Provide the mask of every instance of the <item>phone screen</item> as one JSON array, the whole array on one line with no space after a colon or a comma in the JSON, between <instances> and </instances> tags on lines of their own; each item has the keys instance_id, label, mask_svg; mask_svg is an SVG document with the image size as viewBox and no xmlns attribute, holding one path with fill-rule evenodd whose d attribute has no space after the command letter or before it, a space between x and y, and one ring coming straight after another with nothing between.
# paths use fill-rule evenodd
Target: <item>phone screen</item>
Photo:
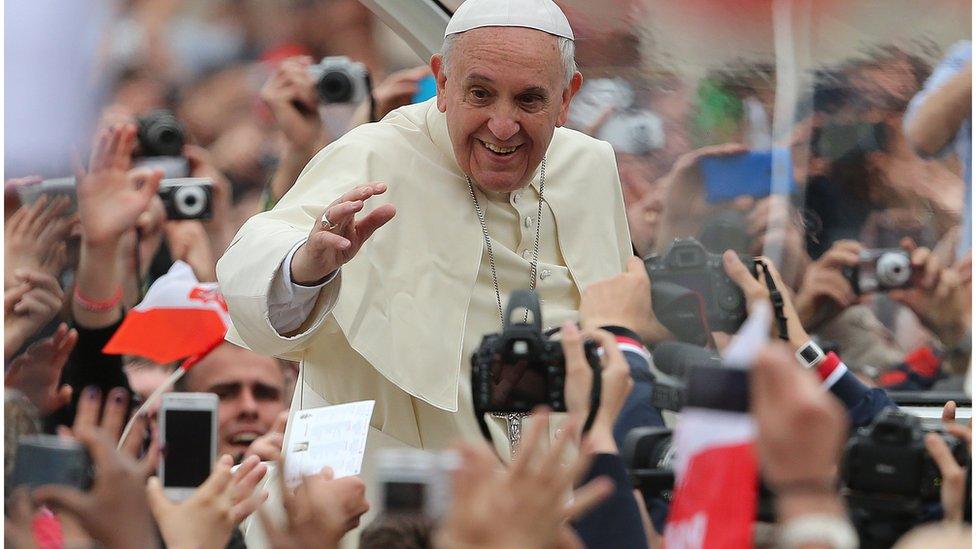
<instances>
[{"instance_id":1,"label":"phone screen","mask_svg":"<svg viewBox=\"0 0 976 549\"><path fill-rule=\"evenodd\" d=\"M192 488L201 485L211 473L212 410L194 410L166 409L165 414L164 487Z\"/></svg>"}]
</instances>

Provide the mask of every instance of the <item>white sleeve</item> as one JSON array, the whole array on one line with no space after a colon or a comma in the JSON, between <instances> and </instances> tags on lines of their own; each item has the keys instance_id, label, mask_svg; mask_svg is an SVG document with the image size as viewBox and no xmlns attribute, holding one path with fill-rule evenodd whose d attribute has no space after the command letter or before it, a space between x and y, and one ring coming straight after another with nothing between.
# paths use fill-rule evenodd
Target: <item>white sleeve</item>
<instances>
[{"instance_id":1,"label":"white sleeve","mask_svg":"<svg viewBox=\"0 0 976 549\"><path fill-rule=\"evenodd\" d=\"M308 317L315 305L320 290L332 282L340 271L338 269L331 274L320 284L313 286L303 286L292 281L290 267L291 261L298 248L306 242L302 239L290 250L274 276L268 297L268 308L270 321L275 330L282 335L289 333L299 328Z\"/></svg>"}]
</instances>

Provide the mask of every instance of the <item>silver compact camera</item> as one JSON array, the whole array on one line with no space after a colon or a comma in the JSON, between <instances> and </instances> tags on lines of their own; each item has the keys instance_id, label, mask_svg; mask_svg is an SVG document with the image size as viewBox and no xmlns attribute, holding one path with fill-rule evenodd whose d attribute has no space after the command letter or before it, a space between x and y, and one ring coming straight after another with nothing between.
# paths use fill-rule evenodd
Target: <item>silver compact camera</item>
<instances>
[{"instance_id":1,"label":"silver compact camera","mask_svg":"<svg viewBox=\"0 0 976 549\"><path fill-rule=\"evenodd\" d=\"M168 220L207 219L211 218L213 205L213 184L209 178L177 178L175 179L164 179L159 186L158 194L164 205Z\"/></svg>"},{"instance_id":2,"label":"silver compact camera","mask_svg":"<svg viewBox=\"0 0 976 549\"><path fill-rule=\"evenodd\" d=\"M454 451L432 452L407 448L388 448L379 450L376 456L376 479L381 491L381 511L385 514L423 515L435 520L443 516L450 506L451 490L450 473L458 466L458 455Z\"/></svg>"},{"instance_id":3,"label":"silver compact camera","mask_svg":"<svg viewBox=\"0 0 976 549\"><path fill-rule=\"evenodd\" d=\"M845 268L844 274L851 283L854 291L858 295L867 293L887 291L904 288L911 286L915 278L909 254L901 249L873 249L861 251L860 260L857 266Z\"/></svg>"},{"instance_id":4,"label":"silver compact camera","mask_svg":"<svg viewBox=\"0 0 976 549\"><path fill-rule=\"evenodd\" d=\"M318 64L310 65L307 69L315 82L315 88L322 104L341 103L359 103L366 99L369 93L368 70L363 63L355 62L344 56L324 57Z\"/></svg>"}]
</instances>

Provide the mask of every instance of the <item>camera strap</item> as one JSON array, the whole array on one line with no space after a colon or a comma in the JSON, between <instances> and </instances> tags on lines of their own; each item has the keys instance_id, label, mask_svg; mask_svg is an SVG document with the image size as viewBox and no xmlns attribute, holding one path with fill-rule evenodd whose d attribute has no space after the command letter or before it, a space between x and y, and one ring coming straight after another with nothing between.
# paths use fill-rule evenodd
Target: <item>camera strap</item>
<instances>
[{"instance_id":1,"label":"camera strap","mask_svg":"<svg viewBox=\"0 0 976 549\"><path fill-rule=\"evenodd\" d=\"M770 273L768 265L762 259L755 259L756 266L763 274L764 280L770 295L770 299L773 305L774 315L777 325L778 336L781 340L788 341L789 337L788 331L787 320L784 311L784 300L782 294L777 286Z\"/></svg>"}]
</instances>

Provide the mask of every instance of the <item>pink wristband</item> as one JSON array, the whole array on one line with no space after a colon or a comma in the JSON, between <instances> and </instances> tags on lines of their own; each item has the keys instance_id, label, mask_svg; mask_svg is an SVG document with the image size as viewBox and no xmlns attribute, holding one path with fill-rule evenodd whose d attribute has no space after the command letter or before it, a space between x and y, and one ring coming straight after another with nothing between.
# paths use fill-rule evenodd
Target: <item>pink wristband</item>
<instances>
[{"instance_id":1,"label":"pink wristband","mask_svg":"<svg viewBox=\"0 0 976 549\"><path fill-rule=\"evenodd\" d=\"M122 289L120 286L108 300L96 300L88 298L82 295L76 286L74 292L74 301L84 310L96 313L105 312L110 310L119 305L122 299Z\"/></svg>"}]
</instances>

